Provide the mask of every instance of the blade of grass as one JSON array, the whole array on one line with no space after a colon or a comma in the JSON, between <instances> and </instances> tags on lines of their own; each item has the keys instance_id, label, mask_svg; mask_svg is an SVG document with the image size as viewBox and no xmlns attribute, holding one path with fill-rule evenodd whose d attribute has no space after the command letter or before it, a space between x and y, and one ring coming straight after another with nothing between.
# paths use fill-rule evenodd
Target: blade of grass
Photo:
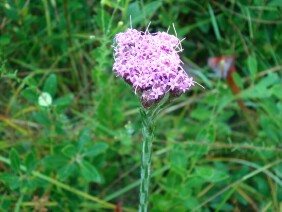
<instances>
[{"instance_id":1,"label":"blade of grass","mask_svg":"<svg viewBox=\"0 0 282 212\"><path fill-rule=\"evenodd\" d=\"M237 187L236 192L242 196L242 198L243 198L253 207L254 211L259 211L259 210L256 204L253 199L242 190L243 189L238 188Z\"/></svg>"},{"instance_id":2,"label":"blade of grass","mask_svg":"<svg viewBox=\"0 0 282 212\"><path fill-rule=\"evenodd\" d=\"M237 188L238 186L239 185L235 186L231 189L230 190L225 196L221 202L219 204L216 209L216 212L220 211L222 207L227 201L235 191Z\"/></svg>"},{"instance_id":3,"label":"blade of grass","mask_svg":"<svg viewBox=\"0 0 282 212\"><path fill-rule=\"evenodd\" d=\"M23 201L24 194L21 194L21 195L18 200L15 207L14 211L16 212L20 212L20 207Z\"/></svg>"},{"instance_id":4,"label":"blade of grass","mask_svg":"<svg viewBox=\"0 0 282 212\"><path fill-rule=\"evenodd\" d=\"M47 27L47 33L49 37L52 35L51 27L50 14L48 6L48 4L47 0L43 0L43 3L45 12L45 16Z\"/></svg>"},{"instance_id":5,"label":"blade of grass","mask_svg":"<svg viewBox=\"0 0 282 212\"><path fill-rule=\"evenodd\" d=\"M15 129L24 135L28 135L28 131L27 131L24 129L15 124L7 118L1 115L0 116L0 121L2 121L9 126Z\"/></svg>"},{"instance_id":6,"label":"blade of grass","mask_svg":"<svg viewBox=\"0 0 282 212\"><path fill-rule=\"evenodd\" d=\"M210 4L208 4L208 8L210 16L211 16L211 20L212 24L216 37L218 41L221 40L220 30L219 30L217 22L215 17L214 12Z\"/></svg>"},{"instance_id":7,"label":"blade of grass","mask_svg":"<svg viewBox=\"0 0 282 212\"><path fill-rule=\"evenodd\" d=\"M252 26L252 22L249 10L248 8L245 8L245 11L248 18L248 24L249 28L250 38L253 39L254 38Z\"/></svg>"}]
</instances>

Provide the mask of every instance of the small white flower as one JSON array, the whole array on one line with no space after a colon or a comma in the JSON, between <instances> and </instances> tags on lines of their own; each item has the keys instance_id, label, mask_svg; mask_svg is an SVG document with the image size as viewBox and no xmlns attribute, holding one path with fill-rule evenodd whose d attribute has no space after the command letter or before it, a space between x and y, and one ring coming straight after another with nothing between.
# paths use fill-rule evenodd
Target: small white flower
<instances>
[{"instance_id":1,"label":"small white flower","mask_svg":"<svg viewBox=\"0 0 282 212\"><path fill-rule=\"evenodd\" d=\"M49 107L52 103L52 98L50 94L46 92L42 92L38 99L38 101L39 105L45 107Z\"/></svg>"},{"instance_id":2,"label":"small white flower","mask_svg":"<svg viewBox=\"0 0 282 212\"><path fill-rule=\"evenodd\" d=\"M95 39L95 35L91 35L90 34L89 39Z\"/></svg>"}]
</instances>

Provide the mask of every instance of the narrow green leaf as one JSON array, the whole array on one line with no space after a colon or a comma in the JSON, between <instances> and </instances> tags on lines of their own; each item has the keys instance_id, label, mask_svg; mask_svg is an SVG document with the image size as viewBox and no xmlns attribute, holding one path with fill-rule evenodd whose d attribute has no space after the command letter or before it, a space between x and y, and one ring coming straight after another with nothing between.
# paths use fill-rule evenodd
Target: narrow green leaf
<instances>
[{"instance_id":1,"label":"narrow green leaf","mask_svg":"<svg viewBox=\"0 0 282 212\"><path fill-rule=\"evenodd\" d=\"M257 66L257 61L255 56L254 55L250 55L252 56L249 56L247 61L248 65L248 68L250 72L250 76L253 83L256 77L257 69L258 64Z\"/></svg>"},{"instance_id":2,"label":"narrow green leaf","mask_svg":"<svg viewBox=\"0 0 282 212\"><path fill-rule=\"evenodd\" d=\"M11 151L9 156L11 163L11 167L16 173L20 173L20 158L18 153L15 149L11 149L13 150Z\"/></svg>"},{"instance_id":3,"label":"narrow green leaf","mask_svg":"<svg viewBox=\"0 0 282 212\"><path fill-rule=\"evenodd\" d=\"M30 75L28 75L25 79L25 81L26 85L27 85L32 88L35 89L36 89L39 82L33 77Z\"/></svg>"},{"instance_id":4,"label":"narrow green leaf","mask_svg":"<svg viewBox=\"0 0 282 212\"><path fill-rule=\"evenodd\" d=\"M127 12L128 20L130 14L132 18L132 21L134 25L140 23L148 18L152 17L159 7L161 7L162 3L159 1L153 1L147 4L141 9L138 2L132 2L128 7Z\"/></svg>"},{"instance_id":5,"label":"narrow green leaf","mask_svg":"<svg viewBox=\"0 0 282 212\"><path fill-rule=\"evenodd\" d=\"M16 189L20 187L21 183L20 178L17 176L11 174L5 173L0 173L0 180L4 181L5 183L11 187L11 189Z\"/></svg>"},{"instance_id":6,"label":"narrow green leaf","mask_svg":"<svg viewBox=\"0 0 282 212\"><path fill-rule=\"evenodd\" d=\"M67 158L61 154L57 154L53 155L49 155L45 157L42 161L42 165L47 168L54 169L61 167L68 163L68 158Z\"/></svg>"},{"instance_id":7,"label":"narrow green leaf","mask_svg":"<svg viewBox=\"0 0 282 212\"><path fill-rule=\"evenodd\" d=\"M208 182L217 182L222 181L228 178L229 177L225 172L215 169L211 167L205 166L198 166L195 171L197 176L201 177L202 178Z\"/></svg>"},{"instance_id":8,"label":"narrow green leaf","mask_svg":"<svg viewBox=\"0 0 282 212\"><path fill-rule=\"evenodd\" d=\"M162 6L162 2L160 1L153 1L145 5L143 9L145 13L145 14L147 17L151 17L158 8Z\"/></svg>"},{"instance_id":9,"label":"narrow green leaf","mask_svg":"<svg viewBox=\"0 0 282 212\"><path fill-rule=\"evenodd\" d=\"M36 159L33 153L34 152L30 152L26 157L25 160L25 164L27 169L27 173L31 173L34 169L36 167L37 163Z\"/></svg>"},{"instance_id":10,"label":"narrow green leaf","mask_svg":"<svg viewBox=\"0 0 282 212\"><path fill-rule=\"evenodd\" d=\"M92 181L98 183L102 183L102 178L98 171L93 165L88 162L83 160L83 161L80 162L82 163L79 163L82 176L88 181Z\"/></svg>"},{"instance_id":11,"label":"narrow green leaf","mask_svg":"<svg viewBox=\"0 0 282 212\"><path fill-rule=\"evenodd\" d=\"M257 83L253 86L248 89L243 91L240 93L240 97L245 99L252 98L256 98L263 99L268 97L271 96L272 92L272 90L268 88L273 84L279 83L279 78L277 74L269 74L269 75L263 78Z\"/></svg>"},{"instance_id":12,"label":"narrow green leaf","mask_svg":"<svg viewBox=\"0 0 282 212\"><path fill-rule=\"evenodd\" d=\"M171 151L170 156L170 163L171 167L174 171L180 175L184 176L186 173L188 162L187 157L188 159L188 156L186 152L184 150L182 146L178 145L177 146L175 145L174 149Z\"/></svg>"},{"instance_id":13,"label":"narrow green leaf","mask_svg":"<svg viewBox=\"0 0 282 212\"><path fill-rule=\"evenodd\" d=\"M58 171L59 178L60 180L64 180L68 177L74 174L76 170L77 167L76 164L72 163L69 163Z\"/></svg>"},{"instance_id":14,"label":"narrow green leaf","mask_svg":"<svg viewBox=\"0 0 282 212\"><path fill-rule=\"evenodd\" d=\"M69 94L67 95L59 98L54 101L53 104L56 108L56 112L58 113L62 113L65 109L69 107L72 102L74 97L73 94Z\"/></svg>"},{"instance_id":15,"label":"narrow green leaf","mask_svg":"<svg viewBox=\"0 0 282 212\"><path fill-rule=\"evenodd\" d=\"M87 150L84 154L85 156L92 157L96 156L104 152L105 152L108 147L108 144L104 143L99 143L95 144L91 147L87 149Z\"/></svg>"},{"instance_id":16,"label":"narrow green leaf","mask_svg":"<svg viewBox=\"0 0 282 212\"><path fill-rule=\"evenodd\" d=\"M239 76L238 72L233 72L233 77L235 81L236 85L238 85L239 88L243 90L244 85L242 84L244 84L242 79L240 75Z\"/></svg>"},{"instance_id":17,"label":"narrow green leaf","mask_svg":"<svg viewBox=\"0 0 282 212\"><path fill-rule=\"evenodd\" d=\"M200 106L191 111L191 117L197 120L202 121L207 120L210 116L210 112L209 108L205 107L207 106L201 105Z\"/></svg>"},{"instance_id":18,"label":"narrow green leaf","mask_svg":"<svg viewBox=\"0 0 282 212\"><path fill-rule=\"evenodd\" d=\"M33 115L35 119L38 124L41 124L47 127L50 127L51 126L51 122L48 115L47 111L37 111L33 113Z\"/></svg>"},{"instance_id":19,"label":"narrow green leaf","mask_svg":"<svg viewBox=\"0 0 282 212\"><path fill-rule=\"evenodd\" d=\"M274 85L271 89L272 94L278 98L278 100L279 98L281 103L282 101L282 91L281 93L282 87L282 83L281 85L277 84L278 85Z\"/></svg>"},{"instance_id":20,"label":"narrow green leaf","mask_svg":"<svg viewBox=\"0 0 282 212\"><path fill-rule=\"evenodd\" d=\"M69 94L67 95L59 98L54 101L54 104L58 106L65 107L69 106L70 104L73 100L73 94Z\"/></svg>"},{"instance_id":21,"label":"narrow green leaf","mask_svg":"<svg viewBox=\"0 0 282 212\"><path fill-rule=\"evenodd\" d=\"M269 74L265 77L260 80L257 84L259 87L269 88L268 87L273 85L276 84L276 83L281 85L281 80L277 74L275 73L271 73Z\"/></svg>"},{"instance_id":22,"label":"narrow green leaf","mask_svg":"<svg viewBox=\"0 0 282 212\"><path fill-rule=\"evenodd\" d=\"M55 96L57 89L57 78L55 74L51 74L46 80L44 84L44 86L43 91L48 93L53 97Z\"/></svg>"},{"instance_id":23,"label":"narrow green leaf","mask_svg":"<svg viewBox=\"0 0 282 212\"><path fill-rule=\"evenodd\" d=\"M208 8L210 15L212 24L217 40L221 40L221 37L219 28L215 17L214 12L210 4L208 4Z\"/></svg>"},{"instance_id":24,"label":"narrow green leaf","mask_svg":"<svg viewBox=\"0 0 282 212\"><path fill-rule=\"evenodd\" d=\"M37 101L38 97L38 95L35 89L33 88L28 88L24 89L21 93L21 95L27 99L28 101L33 103Z\"/></svg>"},{"instance_id":25,"label":"narrow green leaf","mask_svg":"<svg viewBox=\"0 0 282 212\"><path fill-rule=\"evenodd\" d=\"M253 29L251 17L250 12L248 8L249 7L245 7L245 11L248 18L248 22L249 30L250 38L253 39L254 37Z\"/></svg>"},{"instance_id":26,"label":"narrow green leaf","mask_svg":"<svg viewBox=\"0 0 282 212\"><path fill-rule=\"evenodd\" d=\"M91 137L91 130L89 129L84 129L81 134L79 138L78 145L78 150L79 152L82 151L83 148L86 143L90 141Z\"/></svg>"},{"instance_id":27,"label":"narrow green leaf","mask_svg":"<svg viewBox=\"0 0 282 212\"><path fill-rule=\"evenodd\" d=\"M62 153L67 157L70 158L74 157L77 153L77 148L74 146L70 144L66 146L62 149Z\"/></svg>"}]
</instances>

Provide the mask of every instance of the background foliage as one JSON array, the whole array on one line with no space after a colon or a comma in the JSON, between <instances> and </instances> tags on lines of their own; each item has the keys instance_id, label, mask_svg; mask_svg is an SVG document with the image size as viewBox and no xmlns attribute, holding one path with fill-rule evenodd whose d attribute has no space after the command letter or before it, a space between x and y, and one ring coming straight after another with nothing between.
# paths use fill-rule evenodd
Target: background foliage
<instances>
[{"instance_id":1,"label":"background foliage","mask_svg":"<svg viewBox=\"0 0 282 212\"><path fill-rule=\"evenodd\" d=\"M207 89L195 87L166 108L158 119L152 164L151 211L282 211L282 165L281 161L282 121L282 85L281 81L282 59L282 5L280 0L238 0L215 1L211 0L147 1L93 1L43 0L39 1L19 0L2 0L0 4L0 92L0 211L87 211L111 211L121 203L124 211L136 211L138 203L138 187L141 145L140 118L138 113L139 101L130 88L114 76L112 69L113 62L111 45L115 34L129 28L129 15L132 16L133 27L143 31L151 20L150 31L165 31L174 22L179 39L186 37L182 44L185 50L181 55L188 73ZM241 90L241 95L234 97L225 82L218 79L206 64L209 56L236 55L237 72L233 75ZM255 132L250 129L236 101L240 97L252 111L252 119L256 124ZM38 100L43 91L52 96L52 104L48 107L41 107Z\"/></svg>"}]
</instances>

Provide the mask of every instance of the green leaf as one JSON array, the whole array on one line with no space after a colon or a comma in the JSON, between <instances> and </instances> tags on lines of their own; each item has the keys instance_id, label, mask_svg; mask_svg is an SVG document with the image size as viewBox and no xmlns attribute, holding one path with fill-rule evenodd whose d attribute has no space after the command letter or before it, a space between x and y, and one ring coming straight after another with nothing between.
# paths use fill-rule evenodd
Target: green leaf
<instances>
[{"instance_id":1,"label":"green leaf","mask_svg":"<svg viewBox=\"0 0 282 212\"><path fill-rule=\"evenodd\" d=\"M16 189L20 187L21 183L20 178L17 176L11 174L5 173L0 173L0 180L4 181L7 184L12 188L10 189Z\"/></svg>"},{"instance_id":2,"label":"green leaf","mask_svg":"<svg viewBox=\"0 0 282 212\"><path fill-rule=\"evenodd\" d=\"M13 150L11 151L9 156L11 163L11 167L16 173L20 173L20 158L18 153L15 149L11 149Z\"/></svg>"},{"instance_id":3,"label":"green leaf","mask_svg":"<svg viewBox=\"0 0 282 212\"><path fill-rule=\"evenodd\" d=\"M121 145L119 149L119 154L123 155L127 155L131 153L132 151L133 145L134 147L132 140L131 133L130 135L126 129L121 129L119 130L118 130L114 133L116 134L115 138L119 140L120 142L121 140Z\"/></svg>"},{"instance_id":4,"label":"green leaf","mask_svg":"<svg viewBox=\"0 0 282 212\"><path fill-rule=\"evenodd\" d=\"M278 100L279 98L281 102L282 98L282 94L281 89L282 91L282 85L277 85L279 84L275 85L274 85L271 90L272 94L278 98Z\"/></svg>"},{"instance_id":5,"label":"green leaf","mask_svg":"<svg viewBox=\"0 0 282 212\"><path fill-rule=\"evenodd\" d=\"M198 107L191 111L191 117L197 120L201 121L208 120L210 117L210 110L207 106L206 108L206 105L199 105Z\"/></svg>"},{"instance_id":6,"label":"green leaf","mask_svg":"<svg viewBox=\"0 0 282 212\"><path fill-rule=\"evenodd\" d=\"M10 43L12 36L7 34L3 35L3 33L0 37L0 46L4 46Z\"/></svg>"},{"instance_id":7,"label":"green leaf","mask_svg":"<svg viewBox=\"0 0 282 212\"><path fill-rule=\"evenodd\" d=\"M85 180L98 183L102 183L102 178L98 171L93 165L86 161L82 160L81 163L79 163L82 176L86 179Z\"/></svg>"},{"instance_id":8,"label":"green leaf","mask_svg":"<svg viewBox=\"0 0 282 212\"><path fill-rule=\"evenodd\" d=\"M44 86L43 91L48 93L53 97L55 96L57 89L57 78L55 74L51 74L46 80L44 84Z\"/></svg>"},{"instance_id":9,"label":"green leaf","mask_svg":"<svg viewBox=\"0 0 282 212\"><path fill-rule=\"evenodd\" d=\"M215 169L211 167L205 166L198 166L195 171L196 175L202 178L206 181L209 182L213 182L213 183L225 180L226 179L229 177L225 172Z\"/></svg>"},{"instance_id":10,"label":"green leaf","mask_svg":"<svg viewBox=\"0 0 282 212\"><path fill-rule=\"evenodd\" d=\"M57 112L59 113L61 112L68 107L70 107L68 106L72 103L74 96L73 98L73 94L69 94L63 97L61 97L55 100L53 104L54 105L57 107Z\"/></svg>"},{"instance_id":11,"label":"green leaf","mask_svg":"<svg viewBox=\"0 0 282 212\"><path fill-rule=\"evenodd\" d=\"M165 183L161 185L163 189L164 189L169 192L173 192L177 191L177 193L180 189L180 187L183 183L182 182L182 176L178 174L173 171L170 171L167 175L164 182L165 182Z\"/></svg>"},{"instance_id":12,"label":"green leaf","mask_svg":"<svg viewBox=\"0 0 282 212\"><path fill-rule=\"evenodd\" d=\"M28 154L25 159L25 165L27 169L27 173L31 173L34 169L36 166L38 162L37 162L33 152L32 152L28 153Z\"/></svg>"},{"instance_id":13,"label":"green leaf","mask_svg":"<svg viewBox=\"0 0 282 212\"><path fill-rule=\"evenodd\" d=\"M25 80L25 84L29 86L31 88L36 89L39 82L33 77L30 75L29 75L23 80Z\"/></svg>"},{"instance_id":14,"label":"green leaf","mask_svg":"<svg viewBox=\"0 0 282 212\"><path fill-rule=\"evenodd\" d=\"M244 85L242 84L244 84L242 79L240 75L239 76L238 72L233 72L233 75L232 73L235 82L236 84L236 86L237 84L239 88L242 89L243 89Z\"/></svg>"},{"instance_id":15,"label":"green leaf","mask_svg":"<svg viewBox=\"0 0 282 212\"><path fill-rule=\"evenodd\" d=\"M214 14L214 12L210 4L208 4L208 8L210 15L212 24L216 37L218 41L221 40L220 30L219 29L216 18Z\"/></svg>"},{"instance_id":16,"label":"green leaf","mask_svg":"<svg viewBox=\"0 0 282 212\"><path fill-rule=\"evenodd\" d=\"M96 144L95 144L91 147L87 149L88 150L84 152L84 155L88 157L93 157L98 155L104 152L105 152L108 147L108 144L104 143L98 143Z\"/></svg>"},{"instance_id":17,"label":"green leaf","mask_svg":"<svg viewBox=\"0 0 282 212\"><path fill-rule=\"evenodd\" d=\"M53 155L49 155L45 157L42 161L43 166L47 168L54 169L61 167L68 163L69 159L64 156L60 154L57 154Z\"/></svg>"},{"instance_id":18,"label":"green leaf","mask_svg":"<svg viewBox=\"0 0 282 212\"><path fill-rule=\"evenodd\" d=\"M91 137L91 130L89 129L84 129L79 138L78 145L78 151L81 152L85 144L90 141Z\"/></svg>"},{"instance_id":19,"label":"green leaf","mask_svg":"<svg viewBox=\"0 0 282 212\"><path fill-rule=\"evenodd\" d=\"M215 141L216 135L216 128L213 122L212 124L210 124L203 128L202 129L197 135L196 139L199 141L207 142L211 143Z\"/></svg>"},{"instance_id":20,"label":"green leaf","mask_svg":"<svg viewBox=\"0 0 282 212\"><path fill-rule=\"evenodd\" d=\"M252 180L254 184L254 185L258 190L261 194L263 194L268 195L269 193L269 188L267 180L261 176L258 176L252 179Z\"/></svg>"},{"instance_id":21,"label":"green leaf","mask_svg":"<svg viewBox=\"0 0 282 212\"><path fill-rule=\"evenodd\" d=\"M50 127L51 123L49 119L49 117L47 111L36 111L38 112L34 112L33 115L37 123L41 124L47 127Z\"/></svg>"},{"instance_id":22,"label":"green leaf","mask_svg":"<svg viewBox=\"0 0 282 212\"><path fill-rule=\"evenodd\" d=\"M269 89L267 87L271 81L265 81L269 79L267 79L258 83L252 87L246 90L241 92L239 96L242 98L248 99L249 98L254 98L263 99L271 96L272 91Z\"/></svg>"},{"instance_id":23,"label":"green leaf","mask_svg":"<svg viewBox=\"0 0 282 212\"><path fill-rule=\"evenodd\" d=\"M59 179L63 181L64 180L68 177L74 174L77 168L76 164L72 163L69 163L58 171Z\"/></svg>"},{"instance_id":24,"label":"green leaf","mask_svg":"<svg viewBox=\"0 0 282 212\"><path fill-rule=\"evenodd\" d=\"M186 173L188 162L187 158L189 157L183 148L183 147L179 145L175 145L174 149L171 151L170 156L170 161L171 169L175 171L179 174L181 175L185 175Z\"/></svg>"},{"instance_id":25,"label":"green leaf","mask_svg":"<svg viewBox=\"0 0 282 212\"><path fill-rule=\"evenodd\" d=\"M193 209L195 209L199 204L199 203L198 199L192 196L189 197L184 201L182 203L188 210L189 211L193 211Z\"/></svg>"},{"instance_id":26,"label":"green leaf","mask_svg":"<svg viewBox=\"0 0 282 212\"><path fill-rule=\"evenodd\" d=\"M179 190L180 198L184 200L191 196L192 196L192 190L189 184L182 184L178 187L180 187Z\"/></svg>"},{"instance_id":27,"label":"green leaf","mask_svg":"<svg viewBox=\"0 0 282 212\"><path fill-rule=\"evenodd\" d=\"M129 15L131 15L132 19L132 21L134 25L142 22L144 19L152 17L156 11L162 4L160 1L153 1L147 4L141 9L138 2L134 2L130 4L127 10L127 15L129 20Z\"/></svg>"},{"instance_id":28,"label":"green leaf","mask_svg":"<svg viewBox=\"0 0 282 212\"><path fill-rule=\"evenodd\" d=\"M33 88L28 88L24 89L21 93L21 95L27 99L28 101L33 103L37 101L38 97L38 95L35 89Z\"/></svg>"},{"instance_id":29,"label":"green leaf","mask_svg":"<svg viewBox=\"0 0 282 212\"><path fill-rule=\"evenodd\" d=\"M143 9L148 17L151 17L157 10L161 5L162 7L162 2L160 1L153 1L145 5Z\"/></svg>"},{"instance_id":30,"label":"green leaf","mask_svg":"<svg viewBox=\"0 0 282 212\"><path fill-rule=\"evenodd\" d=\"M256 74L258 70L257 71L258 67L256 57L254 55L250 55L252 56L249 56L247 60L248 66L249 72L250 70L250 74L252 81L253 83L256 77Z\"/></svg>"},{"instance_id":31,"label":"green leaf","mask_svg":"<svg viewBox=\"0 0 282 212\"><path fill-rule=\"evenodd\" d=\"M74 157L77 153L77 148L74 146L70 144L66 146L62 149L62 153L67 157L70 158Z\"/></svg>"},{"instance_id":32,"label":"green leaf","mask_svg":"<svg viewBox=\"0 0 282 212\"><path fill-rule=\"evenodd\" d=\"M261 87L265 87L266 88L275 84L275 83L279 83L277 84L281 85L281 82L279 77L276 73L272 73L270 74L269 74L265 77L260 80L257 84L257 86Z\"/></svg>"},{"instance_id":33,"label":"green leaf","mask_svg":"<svg viewBox=\"0 0 282 212\"><path fill-rule=\"evenodd\" d=\"M171 198L168 197L164 195L158 194L153 194L152 197L152 202L154 202L154 210L151 211L169 211L169 209L171 205L171 200L172 202Z\"/></svg>"},{"instance_id":34,"label":"green leaf","mask_svg":"<svg viewBox=\"0 0 282 212\"><path fill-rule=\"evenodd\" d=\"M132 2L129 6L127 10L128 19L129 21L129 17L131 14L133 24L136 24L141 22L142 20L142 15L139 15L143 13L142 12L140 9L138 2Z\"/></svg>"}]
</instances>

